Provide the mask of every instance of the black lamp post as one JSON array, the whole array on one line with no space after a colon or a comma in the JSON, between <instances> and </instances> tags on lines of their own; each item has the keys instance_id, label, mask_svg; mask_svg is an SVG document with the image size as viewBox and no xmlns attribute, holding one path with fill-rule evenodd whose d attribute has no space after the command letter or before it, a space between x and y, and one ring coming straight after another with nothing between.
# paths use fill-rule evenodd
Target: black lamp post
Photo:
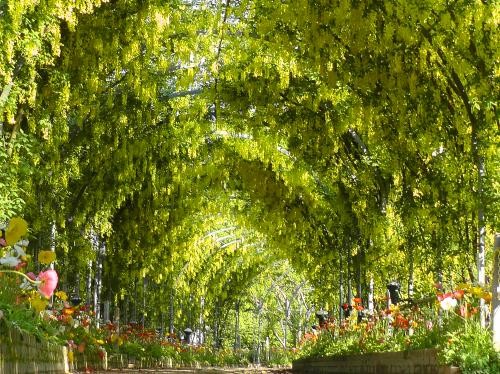
<instances>
[{"instance_id":1,"label":"black lamp post","mask_svg":"<svg viewBox=\"0 0 500 374\"><path fill-rule=\"evenodd\" d=\"M189 328L187 328L183 331L184 333L184 339L187 345L188 344L190 343L190 337L193 331Z\"/></svg>"},{"instance_id":2,"label":"black lamp post","mask_svg":"<svg viewBox=\"0 0 500 374\"><path fill-rule=\"evenodd\" d=\"M397 282L392 282L387 285L387 289L388 289L391 302L393 304L397 305L400 300L400 284Z\"/></svg>"},{"instance_id":3,"label":"black lamp post","mask_svg":"<svg viewBox=\"0 0 500 374\"><path fill-rule=\"evenodd\" d=\"M343 314L343 317L346 319L350 317L352 309L353 309L352 305L350 305L346 303L342 304L341 306Z\"/></svg>"},{"instance_id":4,"label":"black lamp post","mask_svg":"<svg viewBox=\"0 0 500 374\"><path fill-rule=\"evenodd\" d=\"M77 295L75 295L71 297L70 300L72 306L78 306L81 302L82 301L80 297Z\"/></svg>"},{"instance_id":5,"label":"black lamp post","mask_svg":"<svg viewBox=\"0 0 500 374\"><path fill-rule=\"evenodd\" d=\"M326 321L328 317L328 312L321 309L322 310L317 311L315 314L318 319L319 323L319 327L324 327L326 323Z\"/></svg>"}]
</instances>

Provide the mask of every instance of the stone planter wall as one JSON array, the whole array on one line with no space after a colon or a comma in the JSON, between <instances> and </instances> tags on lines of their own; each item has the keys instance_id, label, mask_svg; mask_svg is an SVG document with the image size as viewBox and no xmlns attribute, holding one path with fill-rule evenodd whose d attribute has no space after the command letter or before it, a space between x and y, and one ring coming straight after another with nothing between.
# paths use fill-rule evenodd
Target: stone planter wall
<instances>
[{"instance_id":1,"label":"stone planter wall","mask_svg":"<svg viewBox=\"0 0 500 374\"><path fill-rule=\"evenodd\" d=\"M359 355L349 355L337 357L330 357L311 359L298 360L293 362L293 371L299 373L313 373L317 374L330 373L362 373L385 374L446 374L459 373L459 369L454 367L444 367L439 365L437 358L437 351L433 349L420 350L407 352L394 352L374 353Z\"/></svg>"},{"instance_id":2,"label":"stone planter wall","mask_svg":"<svg viewBox=\"0 0 500 374\"><path fill-rule=\"evenodd\" d=\"M69 372L66 348L61 346L39 341L36 337L18 331L13 329L9 329L0 322L0 373L11 374L61 374Z\"/></svg>"}]
</instances>

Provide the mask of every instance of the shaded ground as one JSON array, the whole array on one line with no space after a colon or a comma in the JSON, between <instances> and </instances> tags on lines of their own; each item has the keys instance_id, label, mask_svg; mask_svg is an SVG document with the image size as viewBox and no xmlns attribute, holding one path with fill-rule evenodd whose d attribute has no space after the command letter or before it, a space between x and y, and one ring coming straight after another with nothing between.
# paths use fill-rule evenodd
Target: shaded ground
<instances>
[{"instance_id":1,"label":"shaded ground","mask_svg":"<svg viewBox=\"0 0 500 374\"><path fill-rule=\"evenodd\" d=\"M206 373L217 374L227 374L231 373L248 374L259 374L263 373L272 374L289 374L293 373L291 369L287 369L279 368L281 369L265 368L194 368L187 368L185 369L120 369L113 369L106 371L94 371L90 373L95 374L147 374L151 373L166 374L189 374L193 373L198 374Z\"/></svg>"}]
</instances>

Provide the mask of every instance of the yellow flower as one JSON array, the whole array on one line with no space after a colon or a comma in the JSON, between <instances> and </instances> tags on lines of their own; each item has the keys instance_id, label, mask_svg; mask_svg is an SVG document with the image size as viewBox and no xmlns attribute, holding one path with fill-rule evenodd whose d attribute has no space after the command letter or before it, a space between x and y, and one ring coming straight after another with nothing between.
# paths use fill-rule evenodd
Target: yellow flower
<instances>
[{"instance_id":1,"label":"yellow flower","mask_svg":"<svg viewBox=\"0 0 500 374\"><path fill-rule=\"evenodd\" d=\"M393 314L395 314L399 313L400 309L398 305L392 304L391 304L389 308Z\"/></svg>"},{"instance_id":2,"label":"yellow flower","mask_svg":"<svg viewBox=\"0 0 500 374\"><path fill-rule=\"evenodd\" d=\"M472 290L472 294L477 297L481 297L481 296L483 293L483 289L480 287L473 287Z\"/></svg>"},{"instance_id":3,"label":"yellow flower","mask_svg":"<svg viewBox=\"0 0 500 374\"><path fill-rule=\"evenodd\" d=\"M23 219L19 217L15 217L10 220L8 227L5 232L5 239L8 245L12 245L19 241L22 237L26 235L28 230L28 226L27 222Z\"/></svg>"},{"instance_id":4,"label":"yellow flower","mask_svg":"<svg viewBox=\"0 0 500 374\"><path fill-rule=\"evenodd\" d=\"M40 250L38 257L38 261L42 264L48 265L56 259L56 255L55 252L48 250L42 250L41 252Z\"/></svg>"},{"instance_id":5,"label":"yellow flower","mask_svg":"<svg viewBox=\"0 0 500 374\"><path fill-rule=\"evenodd\" d=\"M54 295L63 301L67 301L68 298L67 294L63 291L59 291L55 293L56 294Z\"/></svg>"},{"instance_id":6,"label":"yellow flower","mask_svg":"<svg viewBox=\"0 0 500 374\"><path fill-rule=\"evenodd\" d=\"M48 300L44 300L38 297L34 297L36 298L31 299L31 306L38 312L45 310L48 304Z\"/></svg>"},{"instance_id":7,"label":"yellow flower","mask_svg":"<svg viewBox=\"0 0 500 374\"><path fill-rule=\"evenodd\" d=\"M465 283L461 283L457 285L457 289L460 290L462 290L466 292L472 292L472 286L469 284Z\"/></svg>"}]
</instances>

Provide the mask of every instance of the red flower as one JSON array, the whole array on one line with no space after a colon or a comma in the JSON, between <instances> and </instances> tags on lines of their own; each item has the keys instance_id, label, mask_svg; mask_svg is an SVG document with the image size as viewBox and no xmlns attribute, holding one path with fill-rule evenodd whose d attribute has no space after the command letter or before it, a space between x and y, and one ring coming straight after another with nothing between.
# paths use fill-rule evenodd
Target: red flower
<instances>
[{"instance_id":1,"label":"red flower","mask_svg":"<svg viewBox=\"0 0 500 374\"><path fill-rule=\"evenodd\" d=\"M26 266L28 264L25 262L20 262L15 268L16 271L18 271L22 268Z\"/></svg>"},{"instance_id":2,"label":"red flower","mask_svg":"<svg viewBox=\"0 0 500 374\"><path fill-rule=\"evenodd\" d=\"M445 294L441 293L437 293L437 297L440 302L449 297L452 298L454 297L454 294L452 293L447 293Z\"/></svg>"}]
</instances>

